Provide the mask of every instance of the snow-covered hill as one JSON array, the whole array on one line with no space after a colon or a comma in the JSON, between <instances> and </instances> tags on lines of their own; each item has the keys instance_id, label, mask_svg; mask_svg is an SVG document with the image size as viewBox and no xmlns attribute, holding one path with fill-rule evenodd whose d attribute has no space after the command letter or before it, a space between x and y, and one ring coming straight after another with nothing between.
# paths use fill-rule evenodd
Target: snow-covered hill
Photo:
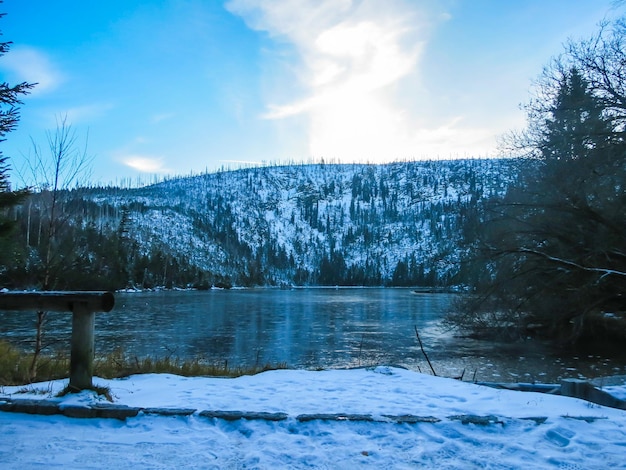
<instances>
[{"instance_id":1,"label":"snow-covered hill","mask_svg":"<svg viewBox=\"0 0 626 470\"><path fill-rule=\"evenodd\" d=\"M126 264L145 264L144 270L134 267L130 275L132 283L164 284L177 272L186 271L188 279L197 284L276 285L350 284L355 285L444 285L462 281L460 259L464 243L471 240L471 223L478 223L477 207L488 198L503 193L516 174L517 160L476 160L426 161L385 164L326 164L279 166L237 170L176 179L137 189L93 189L80 195L91 206L84 210L83 225L95 225L100 232L117 238Z\"/></svg>"}]
</instances>

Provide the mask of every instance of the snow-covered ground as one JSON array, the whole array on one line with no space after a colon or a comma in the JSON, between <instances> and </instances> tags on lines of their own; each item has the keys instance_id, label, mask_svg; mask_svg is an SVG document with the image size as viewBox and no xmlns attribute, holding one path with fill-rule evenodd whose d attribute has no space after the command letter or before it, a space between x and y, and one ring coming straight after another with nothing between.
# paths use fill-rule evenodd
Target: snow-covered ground
<instances>
[{"instance_id":1,"label":"snow-covered ground","mask_svg":"<svg viewBox=\"0 0 626 470\"><path fill-rule=\"evenodd\" d=\"M383 468L469 469L474 468L528 468L589 469L626 468L626 411L602 407L576 399L544 394L500 390L390 367L368 369L315 371L281 370L233 379L213 378L187 378L164 374L139 375L113 380L94 379L95 384L109 386L115 403L136 407L193 408L199 411L188 416L161 416L142 413L126 420L69 418L61 415L43 416L0 411L0 462L5 469L54 468L209 468L221 469L236 468L322 468L326 469ZM1 387L0 397L58 400L61 406L91 404L103 399L90 392L59 398L52 398L67 382L55 381L24 387ZM284 421L243 420L229 421L204 417L197 413L203 410L229 410L287 413ZM370 415L373 421L298 420L298 416L316 413ZM440 421L398 424L386 416L434 417ZM491 416L489 424L463 423L462 415Z\"/></svg>"}]
</instances>

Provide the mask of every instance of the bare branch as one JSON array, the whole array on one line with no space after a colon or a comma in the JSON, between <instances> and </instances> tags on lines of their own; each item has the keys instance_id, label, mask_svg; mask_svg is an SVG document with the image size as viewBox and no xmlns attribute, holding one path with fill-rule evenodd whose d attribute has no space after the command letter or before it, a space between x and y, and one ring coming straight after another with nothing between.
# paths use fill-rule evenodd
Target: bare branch
<instances>
[{"instance_id":1,"label":"bare branch","mask_svg":"<svg viewBox=\"0 0 626 470\"><path fill-rule=\"evenodd\" d=\"M608 276L613 275L622 277L626 277L626 272L621 271L608 268L588 267L575 262L552 256L536 250L525 248L520 248L515 250L509 250L512 252L530 254L538 256L557 264L574 268L578 270L589 272L602 273L602 278Z\"/></svg>"}]
</instances>

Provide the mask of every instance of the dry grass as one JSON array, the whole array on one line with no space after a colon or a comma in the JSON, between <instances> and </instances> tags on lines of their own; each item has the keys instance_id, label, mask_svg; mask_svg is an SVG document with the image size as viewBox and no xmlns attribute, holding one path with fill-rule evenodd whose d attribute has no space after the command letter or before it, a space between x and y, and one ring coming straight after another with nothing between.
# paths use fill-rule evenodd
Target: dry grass
<instances>
[{"instance_id":1,"label":"dry grass","mask_svg":"<svg viewBox=\"0 0 626 470\"><path fill-rule=\"evenodd\" d=\"M227 360L219 364L208 362L198 358L184 360L176 357L169 356L161 358L145 357L147 358L129 357L119 350L102 357L96 357L94 364L94 375L103 378L118 378L135 374L158 373L168 373L185 376L235 377L246 375L251 375L269 370L286 369L285 363L229 367ZM0 340L0 386L29 384L34 381L44 381L67 378L69 374L70 361L69 354L58 353L53 355L43 355L39 357L37 377L33 380L29 377L29 369L32 359L32 354L22 352L7 342Z\"/></svg>"},{"instance_id":2,"label":"dry grass","mask_svg":"<svg viewBox=\"0 0 626 470\"><path fill-rule=\"evenodd\" d=\"M94 364L94 375L105 378L115 378L128 376L134 374L157 373L170 373L185 376L237 377L244 375L251 375L269 370L286 369L287 367L285 363L229 367L227 360L220 364L208 362L200 358L196 358L183 360L177 357L171 356L153 358L151 357L142 358L126 356L123 351L118 350L102 358L96 360Z\"/></svg>"},{"instance_id":3,"label":"dry grass","mask_svg":"<svg viewBox=\"0 0 626 470\"><path fill-rule=\"evenodd\" d=\"M30 369L33 355L23 353L9 343L5 341L0 340L0 385L18 385L30 383ZM50 380L63 378L68 376L70 362L69 357L61 354L54 354L56 355L40 356L38 363L38 371L37 380Z\"/></svg>"}]
</instances>

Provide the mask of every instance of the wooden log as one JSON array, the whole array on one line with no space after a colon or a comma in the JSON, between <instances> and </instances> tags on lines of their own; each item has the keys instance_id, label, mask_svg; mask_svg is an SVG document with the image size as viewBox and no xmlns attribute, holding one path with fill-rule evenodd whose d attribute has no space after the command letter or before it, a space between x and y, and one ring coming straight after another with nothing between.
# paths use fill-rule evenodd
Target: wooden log
<instances>
[{"instance_id":1,"label":"wooden log","mask_svg":"<svg viewBox=\"0 0 626 470\"><path fill-rule=\"evenodd\" d=\"M25 292L22 291L18 292L6 292L0 293L0 310L27 311L44 311L73 312L76 306L80 306L83 309L95 312L107 312L113 309L114 303L114 295L110 292L74 291L57 291Z\"/></svg>"}]
</instances>

